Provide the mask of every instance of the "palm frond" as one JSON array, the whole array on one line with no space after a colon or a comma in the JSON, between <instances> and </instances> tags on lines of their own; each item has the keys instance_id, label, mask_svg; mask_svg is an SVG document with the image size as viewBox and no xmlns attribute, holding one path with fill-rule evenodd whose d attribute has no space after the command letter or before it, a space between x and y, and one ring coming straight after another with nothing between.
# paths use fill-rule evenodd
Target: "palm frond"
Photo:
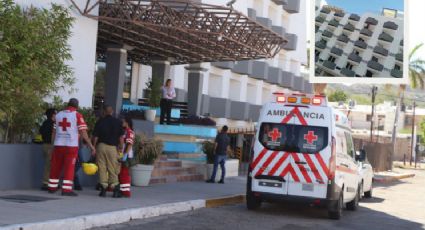
<instances>
[{"instance_id":1,"label":"palm frond","mask_svg":"<svg viewBox=\"0 0 425 230\"><path fill-rule=\"evenodd\" d=\"M417 50L423 46L423 43L419 43L421 44L416 45L413 49L409 54L409 60L414 56Z\"/></svg>"}]
</instances>

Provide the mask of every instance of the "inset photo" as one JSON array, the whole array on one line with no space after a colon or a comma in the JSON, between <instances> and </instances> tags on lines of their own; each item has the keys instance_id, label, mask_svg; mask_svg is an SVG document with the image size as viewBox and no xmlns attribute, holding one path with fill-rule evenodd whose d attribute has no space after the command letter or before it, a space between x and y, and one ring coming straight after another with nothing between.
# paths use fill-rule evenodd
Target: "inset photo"
<instances>
[{"instance_id":1,"label":"inset photo","mask_svg":"<svg viewBox=\"0 0 425 230\"><path fill-rule=\"evenodd\" d=\"M359 0L355 1L349 0L316 0L314 14L314 36L311 46L311 61L314 65L310 78L310 82L319 83L343 83L402 84L407 83L407 65L404 48L405 40L405 0Z\"/></svg>"}]
</instances>

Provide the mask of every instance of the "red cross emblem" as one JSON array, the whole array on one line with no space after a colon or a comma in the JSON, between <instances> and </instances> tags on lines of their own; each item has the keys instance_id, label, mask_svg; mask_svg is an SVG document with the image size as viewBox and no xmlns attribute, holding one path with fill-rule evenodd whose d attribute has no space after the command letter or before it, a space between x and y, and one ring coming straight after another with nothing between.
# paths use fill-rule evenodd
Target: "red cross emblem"
<instances>
[{"instance_id":1,"label":"red cross emblem","mask_svg":"<svg viewBox=\"0 0 425 230\"><path fill-rule=\"evenodd\" d=\"M307 132L309 133L304 135L304 141L305 139L308 143L309 144L313 144L315 140L316 141L318 140L318 136L316 135L314 135L314 131L309 131Z\"/></svg>"},{"instance_id":2,"label":"red cross emblem","mask_svg":"<svg viewBox=\"0 0 425 230\"><path fill-rule=\"evenodd\" d=\"M67 118L63 118L63 119L60 123L59 121L59 126L62 127L62 131L67 131L67 127L71 127L71 123L67 121Z\"/></svg>"},{"instance_id":3,"label":"red cross emblem","mask_svg":"<svg viewBox=\"0 0 425 230\"><path fill-rule=\"evenodd\" d=\"M274 143L275 142L278 140L278 139L282 137L282 135L277 128L274 128L273 131L272 131L268 133L268 137L270 137Z\"/></svg>"}]
</instances>

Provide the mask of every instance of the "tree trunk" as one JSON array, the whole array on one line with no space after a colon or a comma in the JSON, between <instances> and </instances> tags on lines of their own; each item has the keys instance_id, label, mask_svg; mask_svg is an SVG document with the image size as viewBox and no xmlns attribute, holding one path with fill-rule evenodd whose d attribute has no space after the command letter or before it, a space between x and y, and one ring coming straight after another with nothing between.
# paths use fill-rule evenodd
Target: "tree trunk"
<instances>
[{"instance_id":1,"label":"tree trunk","mask_svg":"<svg viewBox=\"0 0 425 230\"><path fill-rule=\"evenodd\" d=\"M392 145L391 163L390 166L391 166L391 170L393 169L393 165L394 155L396 150L397 134L397 129L399 116L400 110L401 105L404 103L404 94L406 87L406 85L400 85L398 93L398 101L396 107L396 111L393 129L392 138L393 147Z\"/></svg>"}]
</instances>

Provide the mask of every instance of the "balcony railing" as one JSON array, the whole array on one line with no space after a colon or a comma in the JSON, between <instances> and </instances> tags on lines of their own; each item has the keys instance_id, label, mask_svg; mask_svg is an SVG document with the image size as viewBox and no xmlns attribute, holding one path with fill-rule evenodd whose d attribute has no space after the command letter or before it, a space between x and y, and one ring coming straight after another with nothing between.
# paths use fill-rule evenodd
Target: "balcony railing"
<instances>
[{"instance_id":1,"label":"balcony railing","mask_svg":"<svg viewBox=\"0 0 425 230\"><path fill-rule=\"evenodd\" d=\"M370 30L366 28L363 28L360 32L360 34L370 37L372 36L373 32Z\"/></svg>"},{"instance_id":2,"label":"balcony railing","mask_svg":"<svg viewBox=\"0 0 425 230\"><path fill-rule=\"evenodd\" d=\"M330 12L331 11L327 8L322 8L320 12L322 13L329 14Z\"/></svg>"},{"instance_id":3,"label":"balcony railing","mask_svg":"<svg viewBox=\"0 0 425 230\"><path fill-rule=\"evenodd\" d=\"M356 14L351 14L349 18L349 20L356 21L358 22L360 20L360 16Z\"/></svg>"},{"instance_id":4,"label":"balcony railing","mask_svg":"<svg viewBox=\"0 0 425 230\"><path fill-rule=\"evenodd\" d=\"M330 26L337 27L339 26L339 22L337 20L333 19L329 22L329 24Z\"/></svg>"},{"instance_id":5,"label":"balcony railing","mask_svg":"<svg viewBox=\"0 0 425 230\"><path fill-rule=\"evenodd\" d=\"M324 36L330 38L333 36L333 33L327 30L326 30L321 34Z\"/></svg>"},{"instance_id":6,"label":"balcony railing","mask_svg":"<svg viewBox=\"0 0 425 230\"><path fill-rule=\"evenodd\" d=\"M335 12L334 15L336 17L340 17L341 18L345 16L345 13L341 12Z\"/></svg>"},{"instance_id":7,"label":"balcony railing","mask_svg":"<svg viewBox=\"0 0 425 230\"><path fill-rule=\"evenodd\" d=\"M326 60L323 62L323 66L329 69L334 70L336 68L336 64L333 62Z\"/></svg>"},{"instance_id":8,"label":"balcony railing","mask_svg":"<svg viewBox=\"0 0 425 230\"><path fill-rule=\"evenodd\" d=\"M346 43L349 41L349 37L345 35L341 34L342 35L338 36L337 40L341 42Z\"/></svg>"},{"instance_id":9,"label":"balcony railing","mask_svg":"<svg viewBox=\"0 0 425 230\"><path fill-rule=\"evenodd\" d=\"M403 76L403 71L396 69L392 69L391 72L391 76L395 77L396 78L402 78Z\"/></svg>"},{"instance_id":10,"label":"balcony railing","mask_svg":"<svg viewBox=\"0 0 425 230\"><path fill-rule=\"evenodd\" d=\"M370 68L378 71L382 71L383 69L383 65L375 61L371 60L370 60L367 65Z\"/></svg>"},{"instance_id":11,"label":"balcony railing","mask_svg":"<svg viewBox=\"0 0 425 230\"><path fill-rule=\"evenodd\" d=\"M378 46L376 46L373 51L378 54L379 54L383 56L388 56L389 51L386 49L382 47Z\"/></svg>"},{"instance_id":12,"label":"balcony railing","mask_svg":"<svg viewBox=\"0 0 425 230\"><path fill-rule=\"evenodd\" d=\"M355 72L351 70L346 68L342 68L341 70L341 74L348 77L353 77L355 76Z\"/></svg>"},{"instance_id":13,"label":"balcony railing","mask_svg":"<svg viewBox=\"0 0 425 230\"><path fill-rule=\"evenodd\" d=\"M378 39L383 41L391 43L392 41L393 43L394 38L390 35L387 33L383 32L379 35Z\"/></svg>"},{"instance_id":14,"label":"balcony railing","mask_svg":"<svg viewBox=\"0 0 425 230\"><path fill-rule=\"evenodd\" d=\"M402 53L398 53L395 55L395 59L398 61L403 62L403 54Z\"/></svg>"},{"instance_id":15,"label":"balcony railing","mask_svg":"<svg viewBox=\"0 0 425 230\"><path fill-rule=\"evenodd\" d=\"M351 53L348 57L348 59L357 63L360 63L362 60L362 58L358 55L355 53Z\"/></svg>"},{"instance_id":16,"label":"balcony railing","mask_svg":"<svg viewBox=\"0 0 425 230\"><path fill-rule=\"evenodd\" d=\"M366 49L367 48L367 44L363 41L359 40L355 42L354 45L359 48Z\"/></svg>"},{"instance_id":17,"label":"balcony railing","mask_svg":"<svg viewBox=\"0 0 425 230\"><path fill-rule=\"evenodd\" d=\"M349 23L344 26L344 30L347 30L352 32L356 29L355 28L351 23Z\"/></svg>"},{"instance_id":18,"label":"balcony railing","mask_svg":"<svg viewBox=\"0 0 425 230\"><path fill-rule=\"evenodd\" d=\"M325 18L321 16L317 16L315 19L316 22L323 23L325 20Z\"/></svg>"},{"instance_id":19,"label":"balcony railing","mask_svg":"<svg viewBox=\"0 0 425 230\"><path fill-rule=\"evenodd\" d=\"M320 41L315 43L315 47L321 49L325 49L326 48L326 44L324 42Z\"/></svg>"},{"instance_id":20,"label":"balcony railing","mask_svg":"<svg viewBox=\"0 0 425 230\"><path fill-rule=\"evenodd\" d=\"M383 27L387 29L396 30L398 29L398 25L395 23L391 21L388 21L384 23Z\"/></svg>"},{"instance_id":21,"label":"balcony railing","mask_svg":"<svg viewBox=\"0 0 425 230\"><path fill-rule=\"evenodd\" d=\"M378 21L374 18L372 17L368 17L365 22L365 23L373 25L377 25L378 23Z\"/></svg>"},{"instance_id":22,"label":"balcony railing","mask_svg":"<svg viewBox=\"0 0 425 230\"><path fill-rule=\"evenodd\" d=\"M341 56L343 52L343 50L336 47L334 47L331 49L331 53L337 55L337 56Z\"/></svg>"}]
</instances>

